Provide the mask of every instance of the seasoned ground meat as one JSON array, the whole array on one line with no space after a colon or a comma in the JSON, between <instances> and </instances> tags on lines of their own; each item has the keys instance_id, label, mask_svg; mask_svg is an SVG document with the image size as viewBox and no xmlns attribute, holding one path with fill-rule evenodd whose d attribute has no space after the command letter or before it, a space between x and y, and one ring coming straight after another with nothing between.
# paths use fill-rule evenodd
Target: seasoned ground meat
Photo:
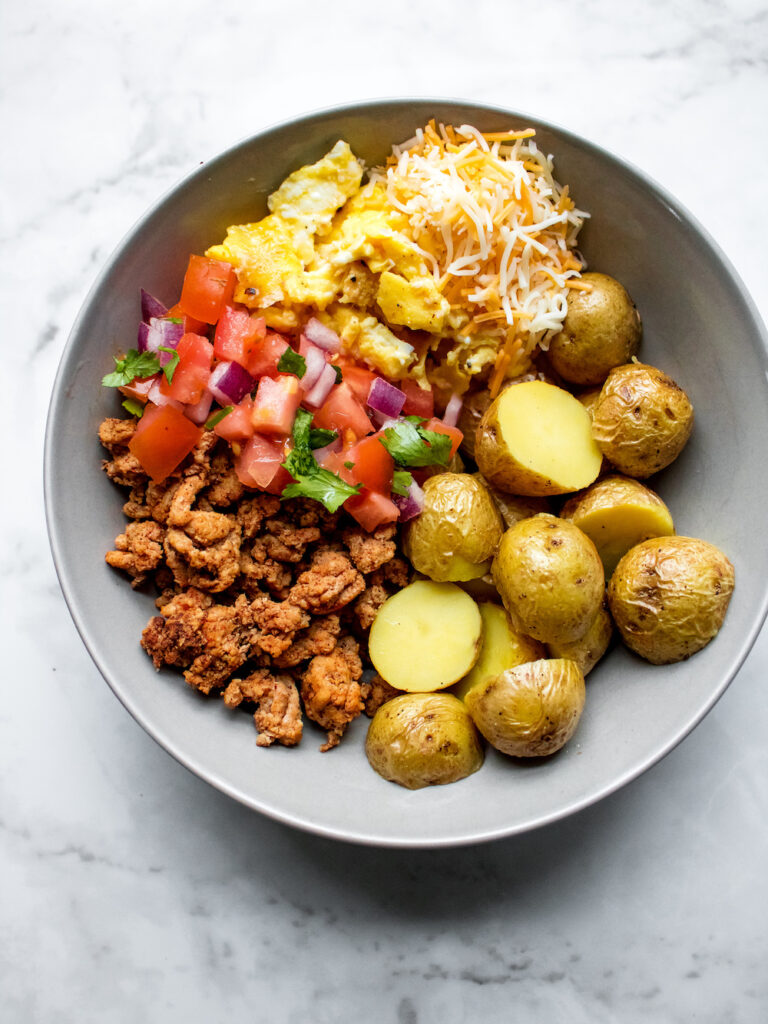
<instances>
[{"instance_id":1,"label":"seasoned ground meat","mask_svg":"<svg viewBox=\"0 0 768 1024\"><path fill-rule=\"evenodd\" d=\"M124 509L128 523L105 558L109 565L127 573L135 584L150 579L158 590L157 611L143 631L141 643L157 669L168 666L181 670L188 684L204 695L219 694L229 707L252 708L260 746L297 744L302 738L302 711L327 734L322 750L335 747L350 721L391 696L383 681L360 684L367 652L365 634L384 599L408 582L408 566L397 554L396 529L388 525L368 535L343 512L331 514L309 498L281 501L278 497L246 490L237 477L231 449L208 430L183 464L162 483L151 482L127 449L137 421L108 418L100 427L100 437L110 456L103 464L108 477L130 490Z\"/></svg>"}]
</instances>

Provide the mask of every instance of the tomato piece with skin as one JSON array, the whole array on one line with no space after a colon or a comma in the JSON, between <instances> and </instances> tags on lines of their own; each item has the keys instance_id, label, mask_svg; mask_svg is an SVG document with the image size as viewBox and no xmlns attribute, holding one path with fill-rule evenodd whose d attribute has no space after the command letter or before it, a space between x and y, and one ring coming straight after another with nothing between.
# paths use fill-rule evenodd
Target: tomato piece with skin
<instances>
[{"instance_id":1,"label":"tomato piece with skin","mask_svg":"<svg viewBox=\"0 0 768 1024\"><path fill-rule=\"evenodd\" d=\"M303 393L298 378L292 375L283 374L273 378L266 376L261 378L253 403L251 418L255 430L260 433L282 435L286 436L290 434Z\"/></svg>"},{"instance_id":2,"label":"tomato piece with skin","mask_svg":"<svg viewBox=\"0 0 768 1024\"><path fill-rule=\"evenodd\" d=\"M379 526L385 523L396 521L399 517L399 510L392 500L383 494L365 489L359 494L344 501L344 509L368 532L372 532Z\"/></svg>"},{"instance_id":3,"label":"tomato piece with skin","mask_svg":"<svg viewBox=\"0 0 768 1024\"><path fill-rule=\"evenodd\" d=\"M281 468L287 453L287 441L254 434L242 447L235 461L235 469L238 479L246 486L275 493L274 486L282 481L282 473L287 477L277 493L281 492L286 483L290 482L290 476Z\"/></svg>"},{"instance_id":4,"label":"tomato piece with skin","mask_svg":"<svg viewBox=\"0 0 768 1024\"><path fill-rule=\"evenodd\" d=\"M185 333L205 334L209 326L206 322L194 318L185 314L178 303L167 311L166 318L175 320L181 319Z\"/></svg>"},{"instance_id":5,"label":"tomato piece with skin","mask_svg":"<svg viewBox=\"0 0 768 1024\"><path fill-rule=\"evenodd\" d=\"M258 345L266 336L266 325L263 317L254 317L246 310L227 305L223 309L216 326L214 341L214 354L220 361L234 361L248 370L249 361Z\"/></svg>"},{"instance_id":6,"label":"tomato piece with skin","mask_svg":"<svg viewBox=\"0 0 768 1024\"><path fill-rule=\"evenodd\" d=\"M184 278L181 297L178 305L184 314L195 318L207 324L216 324L225 305L231 303L237 281L236 275L231 264L192 253Z\"/></svg>"},{"instance_id":7,"label":"tomato piece with skin","mask_svg":"<svg viewBox=\"0 0 768 1024\"><path fill-rule=\"evenodd\" d=\"M176 349L179 360L172 375L170 384L163 373L160 378L160 392L166 397L187 404L196 404L203 396L210 376L213 347L209 341L198 334L184 334L180 340Z\"/></svg>"},{"instance_id":8,"label":"tomato piece with skin","mask_svg":"<svg viewBox=\"0 0 768 1024\"><path fill-rule=\"evenodd\" d=\"M192 450L201 438L204 429L191 422L177 407L169 405L159 406L149 405L140 420L129 444L129 449L153 481L160 484L173 471Z\"/></svg>"},{"instance_id":9,"label":"tomato piece with skin","mask_svg":"<svg viewBox=\"0 0 768 1024\"><path fill-rule=\"evenodd\" d=\"M160 375L156 374L146 378L136 378L127 385L121 385L118 390L127 397L144 404L148 401L148 394L151 389L158 380Z\"/></svg>"},{"instance_id":10,"label":"tomato piece with skin","mask_svg":"<svg viewBox=\"0 0 768 1024\"><path fill-rule=\"evenodd\" d=\"M433 418L424 424L424 429L437 433L445 434L451 438L451 445L450 456L453 457L456 453L464 437L463 433L459 428L446 425L441 419Z\"/></svg>"},{"instance_id":11,"label":"tomato piece with skin","mask_svg":"<svg viewBox=\"0 0 768 1024\"><path fill-rule=\"evenodd\" d=\"M253 377L258 378L265 376L276 377L280 372L277 368L280 358L289 346L288 341L277 332L267 331L265 337L255 345L252 351L246 368Z\"/></svg>"},{"instance_id":12,"label":"tomato piece with skin","mask_svg":"<svg viewBox=\"0 0 768 1024\"><path fill-rule=\"evenodd\" d=\"M353 468L347 470L352 478L349 482L362 484L365 488L388 496L391 491L395 463L392 457L381 442L381 431L358 441L344 456L344 461L354 463Z\"/></svg>"},{"instance_id":13,"label":"tomato piece with skin","mask_svg":"<svg viewBox=\"0 0 768 1024\"><path fill-rule=\"evenodd\" d=\"M234 406L228 414L214 426L213 430L216 435L230 442L235 441L244 441L253 436L255 429L252 422L253 399L248 394L241 402Z\"/></svg>"},{"instance_id":14,"label":"tomato piece with skin","mask_svg":"<svg viewBox=\"0 0 768 1024\"><path fill-rule=\"evenodd\" d=\"M349 384L343 381L334 387L325 402L315 414L314 419L314 427L339 431L351 430L358 439L374 432L374 428L362 405L355 396Z\"/></svg>"},{"instance_id":15,"label":"tomato piece with skin","mask_svg":"<svg viewBox=\"0 0 768 1024\"><path fill-rule=\"evenodd\" d=\"M339 363L343 381L348 385L355 396L362 405L366 405L371 385L378 375L357 363Z\"/></svg>"},{"instance_id":16,"label":"tomato piece with skin","mask_svg":"<svg viewBox=\"0 0 768 1024\"><path fill-rule=\"evenodd\" d=\"M413 415L428 419L434 417L434 394L432 388L423 388L414 380L407 378L397 382L397 386L405 393L406 399L402 411L402 415Z\"/></svg>"}]
</instances>

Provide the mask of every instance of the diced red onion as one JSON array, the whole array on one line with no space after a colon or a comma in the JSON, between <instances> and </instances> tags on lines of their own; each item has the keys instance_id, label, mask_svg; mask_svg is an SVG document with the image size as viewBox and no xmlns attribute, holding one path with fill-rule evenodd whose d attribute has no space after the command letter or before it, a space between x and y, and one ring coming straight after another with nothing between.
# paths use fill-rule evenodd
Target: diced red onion
<instances>
[{"instance_id":1,"label":"diced red onion","mask_svg":"<svg viewBox=\"0 0 768 1024\"><path fill-rule=\"evenodd\" d=\"M193 405L187 405L185 411L186 416L198 425L203 424L208 418L213 400L213 396L207 389L203 396L199 402Z\"/></svg>"},{"instance_id":2,"label":"diced red onion","mask_svg":"<svg viewBox=\"0 0 768 1024\"><path fill-rule=\"evenodd\" d=\"M177 324L170 320L152 317L148 324L140 323L138 331L138 352L149 351L157 355L161 366L165 365L171 358L171 354L159 351L161 347L168 348L176 348L184 333L183 324Z\"/></svg>"},{"instance_id":3,"label":"diced red onion","mask_svg":"<svg viewBox=\"0 0 768 1024\"><path fill-rule=\"evenodd\" d=\"M307 339L322 349L326 351L334 353L340 350L341 342L339 337L334 331L323 324L316 318L312 317L307 323L304 329L304 333Z\"/></svg>"},{"instance_id":4,"label":"diced red onion","mask_svg":"<svg viewBox=\"0 0 768 1024\"><path fill-rule=\"evenodd\" d=\"M401 412L406 400L405 393L381 377L375 377L371 384L368 395L367 402L369 408L388 417L397 417Z\"/></svg>"},{"instance_id":5,"label":"diced red onion","mask_svg":"<svg viewBox=\"0 0 768 1024\"><path fill-rule=\"evenodd\" d=\"M141 301L141 317L143 321L148 323L151 318L160 318L166 316L168 311L167 307L159 300L141 287L140 293Z\"/></svg>"},{"instance_id":6,"label":"diced red onion","mask_svg":"<svg viewBox=\"0 0 768 1024\"><path fill-rule=\"evenodd\" d=\"M446 426L456 427L463 404L463 398L457 394L452 395L447 405L442 420Z\"/></svg>"},{"instance_id":7,"label":"diced red onion","mask_svg":"<svg viewBox=\"0 0 768 1024\"><path fill-rule=\"evenodd\" d=\"M254 378L238 363L225 361L218 364L214 369L208 382L208 389L212 395L222 406L238 404L253 389L255 382Z\"/></svg>"},{"instance_id":8,"label":"diced red onion","mask_svg":"<svg viewBox=\"0 0 768 1024\"><path fill-rule=\"evenodd\" d=\"M404 496L395 494L392 495L392 500L399 510L399 519L404 522L409 520L420 514L424 507L425 500L424 491L414 479L408 489L408 494Z\"/></svg>"},{"instance_id":9,"label":"diced red onion","mask_svg":"<svg viewBox=\"0 0 768 1024\"><path fill-rule=\"evenodd\" d=\"M334 454L342 450L342 443L341 438L337 436L332 442L325 446L314 450L313 454L318 463L322 466L325 458L331 454Z\"/></svg>"},{"instance_id":10,"label":"diced red onion","mask_svg":"<svg viewBox=\"0 0 768 1024\"><path fill-rule=\"evenodd\" d=\"M147 397L149 401L158 406L170 405L178 409L182 409L182 403L164 395L160 389L160 383L161 375L153 384L148 393Z\"/></svg>"},{"instance_id":11,"label":"diced red onion","mask_svg":"<svg viewBox=\"0 0 768 1024\"><path fill-rule=\"evenodd\" d=\"M327 364L325 353L319 348L311 343L307 339L303 354L305 359L306 367L305 373L301 379L302 388L307 392L315 385Z\"/></svg>"},{"instance_id":12,"label":"diced red onion","mask_svg":"<svg viewBox=\"0 0 768 1024\"><path fill-rule=\"evenodd\" d=\"M318 409L325 401L336 382L336 372L334 366L328 362L314 385L305 395L304 402L307 405Z\"/></svg>"}]
</instances>

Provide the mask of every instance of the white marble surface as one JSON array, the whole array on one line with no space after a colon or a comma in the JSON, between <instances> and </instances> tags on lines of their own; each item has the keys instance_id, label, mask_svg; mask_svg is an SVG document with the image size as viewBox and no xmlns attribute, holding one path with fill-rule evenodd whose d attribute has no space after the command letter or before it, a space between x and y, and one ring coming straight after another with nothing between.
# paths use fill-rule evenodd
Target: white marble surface
<instances>
[{"instance_id":1,"label":"white marble surface","mask_svg":"<svg viewBox=\"0 0 768 1024\"><path fill-rule=\"evenodd\" d=\"M6 467L0 561L3 702L0 708L0 966L1 1018L7 1022L374 1021L422 1024L433 1021L754 1022L767 1020L768 798L768 635L765 631L726 696L689 739L647 775L599 805L539 832L481 847L431 853L351 848L287 829L248 811L189 775L144 734L106 688L75 632L61 597L47 546L42 506L41 451L49 390L70 325L100 266L131 224L154 199L201 160L268 123L307 109L369 97L444 94L508 105L569 126L644 168L680 198L713 234L743 277L764 317L768 311L765 267L768 94L768 12L762 0L594 0L523 3L392 0L379 6L287 0L279 5L143 0L113 6L82 0L33 0L3 7L0 43L3 274L0 279L5 377L3 456Z\"/></svg>"}]
</instances>

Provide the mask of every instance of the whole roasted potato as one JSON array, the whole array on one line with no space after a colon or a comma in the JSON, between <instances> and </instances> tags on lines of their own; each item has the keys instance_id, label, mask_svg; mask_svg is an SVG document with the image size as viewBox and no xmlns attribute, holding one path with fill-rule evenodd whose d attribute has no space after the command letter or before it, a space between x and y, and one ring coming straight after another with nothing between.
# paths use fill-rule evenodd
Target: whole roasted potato
<instances>
[{"instance_id":1,"label":"whole roasted potato","mask_svg":"<svg viewBox=\"0 0 768 1024\"><path fill-rule=\"evenodd\" d=\"M551 502L545 497L529 497L509 494L501 491L491 485L478 473L476 475L487 488L493 499L495 504L499 511L505 527L509 528L522 519L544 512L551 512Z\"/></svg>"},{"instance_id":2,"label":"whole roasted potato","mask_svg":"<svg viewBox=\"0 0 768 1024\"><path fill-rule=\"evenodd\" d=\"M427 479L424 484L424 506L421 514L410 521L403 532L404 552L416 570L438 582L471 580L486 574L503 532L501 517L487 488L477 476L459 473L441 473Z\"/></svg>"},{"instance_id":3,"label":"whole roasted potato","mask_svg":"<svg viewBox=\"0 0 768 1024\"><path fill-rule=\"evenodd\" d=\"M601 607L586 634L578 640L565 643L551 643L547 645L551 657L569 659L577 663L585 678L608 650L613 634L613 623L609 612L605 607Z\"/></svg>"},{"instance_id":4,"label":"whole roasted potato","mask_svg":"<svg viewBox=\"0 0 768 1024\"><path fill-rule=\"evenodd\" d=\"M369 726L365 749L370 765L383 777L409 789L454 782L466 777L479 769L484 761L484 751L475 726L462 701L449 694L413 693L394 697L378 709Z\"/></svg>"},{"instance_id":5,"label":"whole roasted potato","mask_svg":"<svg viewBox=\"0 0 768 1024\"><path fill-rule=\"evenodd\" d=\"M592 285L591 291L578 291L569 293L567 313L561 331L551 340L548 351L549 360L556 373L569 383L586 386L601 384L612 368L629 362L636 353L641 339L642 329L639 313L624 287L615 279L602 273L589 272L582 274L582 280Z\"/></svg>"},{"instance_id":6,"label":"whole roasted potato","mask_svg":"<svg viewBox=\"0 0 768 1024\"><path fill-rule=\"evenodd\" d=\"M690 437L694 418L693 408L685 392L667 375L655 367L640 363L630 363L611 371L603 386L600 396L592 411L592 434L601 452L619 472L635 478L645 478L671 464L678 456Z\"/></svg>"},{"instance_id":7,"label":"whole roasted potato","mask_svg":"<svg viewBox=\"0 0 768 1024\"><path fill-rule=\"evenodd\" d=\"M603 565L592 541L573 524L548 514L541 514L521 521L504 533L492 566L492 578L516 629L545 643L572 642L584 636L597 615L604 597L604 576Z\"/></svg>"},{"instance_id":8,"label":"whole roasted potato","mask_svg":"<svg viewBox=\"0 0 768 1024\"><path fill-rule=\"evenodd\" d=\"M576 663L567 659L541 659L512 668L472 689L465 698L467 708L479 730L492 746L506 754L521 757L542 757L556 752L573 736L583 711L585 700L584 676Z\"/></svg>"},{"instance_id":9,"label":"whole roasted potato","mask_svg":"<svg viewBox=\"0 0 768 1024\"><path fill-rule=\"evenodd\" d=\"M626 645L639 655L654 664L666 664L684 659L705 647L721 628L734 586L734 567L717 547L703 540L688 537L672 536L649 539L630 549L619 562L608 586L608 600L611 613Z\"/></svg>"}]
</instances>

